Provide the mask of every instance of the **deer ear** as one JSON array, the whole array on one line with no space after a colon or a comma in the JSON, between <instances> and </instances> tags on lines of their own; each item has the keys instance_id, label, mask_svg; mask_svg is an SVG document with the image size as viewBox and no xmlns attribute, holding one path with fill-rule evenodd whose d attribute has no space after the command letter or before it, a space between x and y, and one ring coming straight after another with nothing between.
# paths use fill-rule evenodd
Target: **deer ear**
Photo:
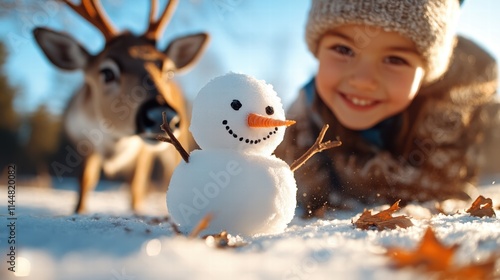
<instances>
[{"instance_id":1,"label":"deer ear","mask_svg":"<svg viewBox=\"0 0 500 280\"><path fill-rule=\"evenodd\" d=\"M193 64L198 60L208 43L209 39L209 35L205 33L201 33L199 34L191 35L179 38L170 43L166 50L164 52L174 63L178 71L179 70L183 70Z\"/></svg>"},{"instance_id":2,"label":"deer ear","mask_svg":"<svg viewBox=\"0 0 500 280\"><path fill-rule=\"evenodd\" d=\"M36 28L33 32L36 41L47 57L53 64L60 68L67 70L72 70L81 69L85 67L90 56L88 52L73 38L63 33L44 28Z\"/></svg>"}]
</instances>

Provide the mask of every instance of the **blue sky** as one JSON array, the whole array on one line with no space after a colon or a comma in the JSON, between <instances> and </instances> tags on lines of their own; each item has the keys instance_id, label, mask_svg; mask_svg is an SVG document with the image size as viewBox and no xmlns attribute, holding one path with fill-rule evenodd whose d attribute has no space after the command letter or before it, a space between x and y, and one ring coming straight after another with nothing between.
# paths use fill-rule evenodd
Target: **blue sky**
<instances>
[{"instance_id":1,"label":"blue sky","mask_svg":"<svg viewBox=\"0 0 500 280\"><path fill-rule=\"evenodd\" d=\"M177 76L188 97L193 98L201 87L211 78L232 71L248 73L273 84L286 106L290 103L300 86L309 79L314 72L316 63L306 48L304 40L304 26L310 1L268 0L181 0L178 8L159 45L163 49L173 38L191 33L206 31L211 34L211 42L205 54L196 66L189 71ZM34 42L31 30L36 26L45 26L70 33L92 53L98 52L105 42L96 30L69 10L49 1L40 4L41 10L33 15L21 10L0 20L0 37L6 44L10 53L5 70L9 76L11 83L22 90L15 103L17 110L26 112L33 111L39 104L47 104L53 112L58 113L62 111L68 99L81 82L82 74L61 71L49 63ZM463 7L458 32L479 43L500 60L500 19L500 0L466 0ZM148 1L118 0L103 0L104 6L118 29L128 29L137 33L144 31L149 6Z\"/></svg>"}]
</instances>

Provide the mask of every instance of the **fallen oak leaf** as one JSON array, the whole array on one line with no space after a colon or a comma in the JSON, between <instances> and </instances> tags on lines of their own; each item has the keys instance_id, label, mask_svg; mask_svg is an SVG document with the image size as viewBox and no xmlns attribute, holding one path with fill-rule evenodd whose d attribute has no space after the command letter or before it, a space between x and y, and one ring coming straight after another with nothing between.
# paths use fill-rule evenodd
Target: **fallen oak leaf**
<instances>
[{"instance_id":1,"label":"fallen oak leaf","mask_svg":"<svg viewBox=\"0 0 500 280\"><path fill-rule=\"evenodd\" d=\"M476 263L460 267L454 266L452 262L459 245L457 244L449 246L445 246L437 239L433 230L429 227L426 231L418 247L413 251L397 248L388 248L386 255L392 259L394 268L414 267L422 269L425 271L433 273L436 279L459 280L466 280L473 279L480 280L493 279L494 277L496 259L495 254L482 263Z\"/></svg>"},{"instance_id":2,"label":"fallen oak leaf","mask_svg":"<svg viewBox=\"0 0 500 280\"><path fill-rule=\"evenodd\" d=\"M403 215L394 217L393 218L392 214L400 209L399 204L400 200L398 200L389 208L378 213L374 215L371 214L371 210L365 210L357 221L353 223L356 227L360 229L367 230L372 228L376 228L380 231L386 229L395 229L398 227L403 228L407 228L414 225L408 217Z\"/></svg>"},{"instance_id":3,"label":"fallen oak leaf","mask_svg":"<svg viewBox=\"0 0 500 280\"><path fill-rule=\"evenodd\" d=\"M492 257L481 263L470 264L470 265L453 269L440 273L438 279L443 279L450 280L448 279L459 280L470 280L468 279L482 280L495 279L494 276L495 265L496 261L494 257Z\"/></svg>"},{"instance_id":4,"label":"fallen oak leaf","mask_svg":"<svg viewBox=\"0 0 500 280\"><path fill-rule=\"evenodd\" d=\"M399 248L388 248L386 255L392 259L393 264L396 268L411 267L423 268L428 271L445 271L450 267L452 259L459 245L445 246L440 242L437 239L433 230L429 227L426 231L421 241L416 250L412 251Z\"/></svg>"},{"instance_id":5,"label":"fallen oak leaf","mask_svg":"<svg viewBox=\"0 0 500 280\"><path fill-rule=\"evenodd\" d=\"M466 212L473 216L480 217L496 217L496 215L492 206L493 204L492 199L488 198L483 197L485 196L480 195L472 204L469 209L466 210Z\"/></svg>"}]
</instances>

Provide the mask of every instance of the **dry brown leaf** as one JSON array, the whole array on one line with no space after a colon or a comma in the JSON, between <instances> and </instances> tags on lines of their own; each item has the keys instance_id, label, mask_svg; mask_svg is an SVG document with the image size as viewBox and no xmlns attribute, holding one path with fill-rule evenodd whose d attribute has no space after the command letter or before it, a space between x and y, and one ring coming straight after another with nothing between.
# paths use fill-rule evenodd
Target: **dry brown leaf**
<instances>
[{"instance_id":1,"label":"dry brown leaf","mask_svg":"<svg viewBox=\"0 0 500 280\"><path fill-rule=\"evenodd\" d=\"M389 248L386 254L392 258L395 267L399 268L404 267L422 267L430 271L442 271L447 269L450 265L455 252L459 246L455 245L449 247L443 246L437 239L432 229L429 227L426 231L420 243L414 252L398 248Z\"/></svg>"},{"instance_id":2,"label":"dry brown leaf","mask_svg":"<svg viewBox=\"0 0 500 280\"><path fill-rule=\"evenodd\" d=\"M360 217L354 224L357 228L365 230L375 228L379 230L390 229L395 229L398 227L403 228L407 228L414 225L408 217L403 215L401 216L393 217L392 214L400 209L399 205L400 199L391 206L391 207L376 214L372 215L370 210L366 210L362 213Z\"/></svg>"},{"instance_id":3,"label":"dry brown leaf","mask_svg":"<svg viewBox=\"0 0 500 280\"><path fill-rule=\"evenodd\" d=\"M496 215L492 206L493 204L492 200L489 198L485 198L484 196L480 195L472 204L470 208L466 210L466 212L473 216L480 217L496 217Z\"/></svg>"},{"instance_id":4,"label":"dry brown leaf","mask_svg":"<svg viewBox=\"0 0 500 280\"><path fill-rule=\"evenodd\" d=\"M426 231L418 247L413 251L397 248L388 248L386 255L392 259L394 267L399 268L409 267L420 268L426 271L436 274L437 279L452 279L456 280L481 279L493 279L496 260L494 256L481 263L471 264L467 266L459 267L454 266L452 262L455 253L459 247L457 244L450 246L444 246L436 237L430 226Z\"/></svg>"},{"instance_id":5,"label":"dry brown leaf","mask_svg":"<svg viewBox=\"0 0 500 280\"><path fill-rule=\"evenodd\" d=\"M449 280L451 279L456 280L468 280L472 279L477 280L485 280L494 279L495 259L492 257L484 262L477 264L472 264L467 266L449 270L444 272L440 273L438 279Z\"/></svg>"}]
</instances>

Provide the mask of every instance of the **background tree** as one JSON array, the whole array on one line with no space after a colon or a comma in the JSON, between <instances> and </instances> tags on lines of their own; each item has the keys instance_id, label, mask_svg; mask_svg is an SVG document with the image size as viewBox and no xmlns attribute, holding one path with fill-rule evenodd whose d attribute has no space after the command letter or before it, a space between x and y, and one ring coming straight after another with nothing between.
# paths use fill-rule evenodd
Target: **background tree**
<instances>
[{"instance_id":1,"label":"background tree","mask_svg":"<svg viewBox=\"0 0 500 280\"><path fill-rule=\"evenodd\" d=\"M60 140L61 121L59 117L54 115L49 112L46 106L42 105L33 113L27 119L30 129L29 137L26 143L23 147L24 156L21 158L30 160L27 162L23 162L25 171L30 171L30 173L41 174L47 174L49 170L49 162L51 158L57 150Z\"/></svg>"},{"instance_id":2,"label":"background tree","mask_svg":"<svg viewBox=\"0 0 500 280\"><path fill-rule=\"evenodd\" d=\"M48 174L50 162L54 156L58 149L61 137L61 122L60 117L50 113L45 106L40 106L34 113L23 115L18 114L14 107L14 100L19 92L18 88L14 87L9 83L8 76L4 69L4 65L8 54L5 46L0 40L0 167L1 177L5 174L4 170L8 164L16 164L18 175L44 175Z\"/></svg>"},{"instance_id":3,"label":"background tree","mask_svg":"<svg viewBox=\"0 0 500 280\"><path fill-rule=\"evenodd\" d=\"M0 170L3 170L8 163L13 163L20 150L18 142L18 131L20 123L19 118L13 107L13 102L18 90L10 85L6 75L4 72L4 66L7 56L7 52L4 44L0 41Z\"/></svg>"}]
</instances>

